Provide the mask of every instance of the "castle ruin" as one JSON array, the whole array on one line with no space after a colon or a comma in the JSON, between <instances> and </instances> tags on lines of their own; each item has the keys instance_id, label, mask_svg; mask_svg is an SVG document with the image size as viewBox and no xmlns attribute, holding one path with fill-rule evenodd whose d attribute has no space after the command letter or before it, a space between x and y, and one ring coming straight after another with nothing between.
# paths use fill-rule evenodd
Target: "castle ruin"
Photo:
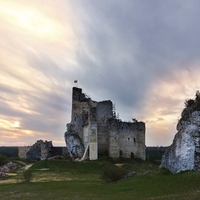
<instances>
[{"instance_id":1,"label":"castle ruin","mask_svg":"<svg viewBox=\"0 0 200 200\"><path fill-rule=\"evenodd\" d=\"M95 160L98 159L98 155L104 155L108 153L109 157L116 158L122 157L127 158L139 158L145 160L146 155L145 152L145 123L136 121L130 122L124 122L117 118L114 109L113 103L109 100L98 102L94 101L85 94L83 93L81 88L73 87L72 96L72 105L71 122L67 126L67 130L65 133L65 139L67 148L69 153L71 157L79 158L83 159L88 158L91 160Z\"/></svg>"}]
</instances>

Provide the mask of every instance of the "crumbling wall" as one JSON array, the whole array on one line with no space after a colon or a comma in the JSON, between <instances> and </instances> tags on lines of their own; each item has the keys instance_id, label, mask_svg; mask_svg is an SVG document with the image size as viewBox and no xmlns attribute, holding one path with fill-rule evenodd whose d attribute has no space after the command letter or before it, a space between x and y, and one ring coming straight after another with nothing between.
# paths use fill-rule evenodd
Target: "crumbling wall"
<instances>
[{"instance_id":1,"label":"crumbling wall","mask_svg":"<svg viewBox=\"0 0 200 200\"><path fill-rule=\"evenodd\" d=\"M82 93L82 89L74 87L73 89L72 98L72 107L71 120L70 124L72 124L74 125L73 130L73 132L76 132L79 136L79 137L83 139L84 137L83 133L84 133L83 127L89 123L88 119L89 115L89 109L96 106L96 102L92 101L89 97L86 97L86 95ZM69 133L69 130L68 131Z\"/></svg>"},{"instance_id":2,"label":"crumbling wall","mask_svg":"<svg viewBox=\"0 0 200 200\"><path fill-rule=\"evenodd\" d=\"M67 157L69 154L66 147L51 147L51 151L49 156L60 156ZM27 156L26 155L29 150L30 152L31 146L25 146L23 147L18 147L18 154L19 158L26 159L27 159ZM45 157L44 155L43 157Z\"/></svg>"},{"instance_id":3,"label":"crumbling wall","mask_svg":"<svg viewBox=\"0 0 200 200\"><path fill-rule=\"evenodd\" d=\"M109 120L109 147L108 152L110 157L115 158L119 158L120 156L120 151L118 143L119 139L119 120L113 119L115 120L111 119L113 120Z\"/></svg>"},{"instance_id":4,"label":"crumbling wall","mask_svg":"<svg viewBox=\"0 0 200 200\"><path fill-rule=\"evenodd\" d=\"M30 150L26 153L26 158L32 160L36 160L45 159L49 157L50 157L51 148L53 147L52 142L53 141L49 141L37 140L37 142L31 146Z\"/></svg>"},{"instance_id":5,"label":"crumbling wall","mask_svg":"<svg viewBox=\"0 0 200 200\"><path fill-rule=\"evenodd\" d=\"M82 93L82 89L78 88L73 88L72 99L72 109L71 122L67 126L67 131L65 134L66 145L68 140L69 134L78 134L83 143L86 150L87 150L87 145L91 143L90 138L91 135L97 135L97 141L97 145L93 144L88 148L94 146L92 152L95 152L94 148L98 148L98 154L108 154L112 157L123 157L130 158L135 156L145 160L145 124L142 122L122 122L119 120L117 120L113 112L113 105L110 100L98 102L93 101L86 95Z\"/></svg>"},{"instance_id":6,"label":"crumbling wall","mask_svg":"<svg viewBox=\"0 0 200 200\"><path fill-rule=\"evenodd\" d=\"M127 122L122 122L118 120L112 120L110 121L110 125L109 152L109 156L112 157L117 157L132 158L136 157L145 160L145 126L143 122L133 122L135 123Z\"/></svg>"},{"instance_id":7,"label":"crumbling wall","mask_svg":"<svg viewBox=\"0 0 200 200\"><path fill-rule=\"evenodd\" d=\"M31 148L31 146L26 146L22 147L18 147L18 154L19 158L26 159L26 154Z\"/></svg>"},{"instance_id":8,"label":"crumbling wall","mask_svg":"<svg viewBox=\"0 0 200 200\"><path fill-rule=\"evenodd\" d=\"M113 118L113 106L111 101L101 101L103 102L98 102L96 108L96 118L97 122L98 138L98 150L99 154L105 154L108 152L109 144L109 124L108 120L112 118Z\"/></svg>"}]
</instances>

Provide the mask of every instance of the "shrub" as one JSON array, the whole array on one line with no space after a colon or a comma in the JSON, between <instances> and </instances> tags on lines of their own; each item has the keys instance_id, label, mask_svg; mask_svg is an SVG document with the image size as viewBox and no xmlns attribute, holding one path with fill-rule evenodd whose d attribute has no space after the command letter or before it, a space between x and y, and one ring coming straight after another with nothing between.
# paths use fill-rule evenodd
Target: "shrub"
<instances>
[{"instance_id":1,"label":"shrub","mask_svg":"<svg viewBox=\"0 0 200 200\"><path fill-rule=\"evenodd\" d=\"M116 165L108 165L104 167L101 174L101 178L107 182L115 182L121 180L126 175L126 171L123 168L115 166Z\"/></svg>"},{"instance_id":2,"label":"shrub","mask_svg":"<svg viewBox=\"0 0 200 200\"><path fill-rule=\"evenodd\" d=\"M23 182L30 183L33 178L33 172L30 170L24 170L23 172L22 170L21 178Z\"/></svg>"},{"instance_id":3,"label":"shrub","mask_svg":"<svg viewBox=\"0 0 200 200\"><path fill-rule=\"evenodd\" d=\"M192 106L193 104L194 106L195 101L192 99L187 99L189 100L185 100L185 107L187 108Z\"/></svg>"}]
</instances>

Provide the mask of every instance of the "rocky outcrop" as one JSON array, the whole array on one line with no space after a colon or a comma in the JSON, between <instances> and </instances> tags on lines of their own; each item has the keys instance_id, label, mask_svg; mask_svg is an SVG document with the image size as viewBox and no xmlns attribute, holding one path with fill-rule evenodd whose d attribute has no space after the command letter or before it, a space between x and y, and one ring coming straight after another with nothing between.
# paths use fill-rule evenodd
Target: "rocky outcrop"
<instances>
[{"instance_id":1,"label":"rocky outcrop","mask_svg":"<svg viewBox=\"0 0 200 200\"><path fill-rule=\"evenodd\" d=\"M0 178L3 177L7 176L7 173L11 172L13 170L17 169L19 166L19 164L10 162L2 166L0 166Z\"/></svg>"},{"instance_id":2,"label":"rocky outcrop","mask_svg":"<svg viewBox=\"0 0 200 200\"><path fill-rule=\"evenodd\" d=\"M84 146L81 140L81 139L78 134L75 130L75 126L71 123L67 125L67 131L65 133L65 140L67 149L70 156L70 157L75 158L82 158L83 155L85 150Z\"/></svg>"},{"instance_id":3,"label":"rocky outcrop","mask_svg":"<svg viewBox=\"0 0 200 200\"><path fill-rule=\"evenodd\" d=\"M36 160L45 159L49 157L51 152L51 149L53 146L51 141L48 142L48 141L38 140L35 144L31 146L31 148L26 154L26 158L32 160Z\"/></svg>"},{"instance_id":4,"label":"rocky outcrop","mask_svg":"<svg viewBox=\"0 0 200 200\"><path fill-rule=\"evenodd\" d=\"M178 123L177 126L178 133L176 134L172 144L166 151L163 155L160 168L161 167L165 168L167 169L174 174L182 171L191 170L200 171L200 121L199 100L197 95L195 96L197 96L195 100L189 100L185 102L193 102L189 105L186 104L186 108L183 110L181 118Z\"/></svg>"}]
</instances>

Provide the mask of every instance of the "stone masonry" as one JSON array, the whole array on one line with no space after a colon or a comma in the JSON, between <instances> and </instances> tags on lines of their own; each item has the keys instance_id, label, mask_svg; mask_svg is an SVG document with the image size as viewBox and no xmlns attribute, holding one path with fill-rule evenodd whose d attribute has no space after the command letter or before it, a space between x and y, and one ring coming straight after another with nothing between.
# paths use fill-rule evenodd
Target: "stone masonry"
<instances>
[{"instance_id":1,"label":"stone masonry","mask_svg":"<svg viewBox=\"0 0 200 200\"><path fill-rule=\"evenodd\" d=\"M124 122L116 118L115 112L113 108L113 103L109 100L98 102L94 101L82 92L81 88L74 87L72 94L72 105L71 122L67 126L67 130L65 133L65 139L67 147L70 146L68 149L69 154L73 157L82 158L84 154L84 156L89 157L90 160L98 159L98 155L107 154L111 157L116 158L122 157L127 158L140 158L145 160L145 123L136 121L132 122ZM72 136L79 138L76 142L72 144L69 139ZM79 151L79 154L75 153ZM79 155L77 156L73 156L74 155Z\"/></svg>"}]
</instances>

